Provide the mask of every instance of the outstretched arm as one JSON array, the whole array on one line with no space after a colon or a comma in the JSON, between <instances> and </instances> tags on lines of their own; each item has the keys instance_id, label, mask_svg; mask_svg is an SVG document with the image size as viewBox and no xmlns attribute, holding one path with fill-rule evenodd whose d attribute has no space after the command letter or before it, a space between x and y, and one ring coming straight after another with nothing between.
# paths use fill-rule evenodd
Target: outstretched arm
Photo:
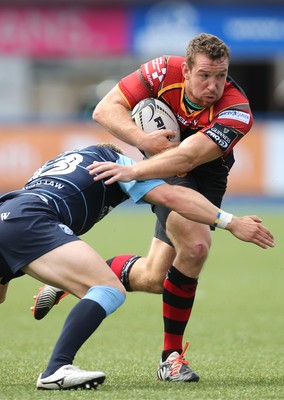
<instances>
[{"instance_id":1,"label":"outstretched arm","mask_svg":"<svg viewBox=\"0 0 284 400\"><path fill-rule=\"evenodd\" d=\"M261 224L262 220L256 216L251 216L237 217L220 210L199 193L191 189L178 186L172 186L167 184L163 184L154 188L144 196L144 200L148 201L149 203L162 205L175 211L186 218L198 222L229 230L234 236L241 240L253 243L263 248L274 247L274 241L273 236L270 231ZM119 180L126 182L135 179L135 168L136 164L129 166L121 165L110 162L96 163L89 166L90 174L99 174L94 177L95 180L100 180L108 177L109 179L105 181L105 184L110 184ZM217 217L219 212L221 212L219 220Z\"/></svg>"},{"instance_id":2,"label":"outstretched arm","mask_svg":"<svg viewBox=\"0 0 284 400\"><path fill-rule=\"evenodd\" d=\"M237 238L244 241L253 243L265 249L269 247L274 247L275 245L274 239L272 233L265 227L261 224L262 220L258 216L254 215L239 217L233 216L232 220L225 229L229 231Z\"/></svg>"},{"instance_id":3,"label":"outstretched arm","mask_svg":"<svg viewBox=\"0 0 284 400\"><path fill-rule=\"evenodd\" d=\"M237 238L244 241L253 243L265 249L269 247L275 247L273 235L268 229L261 224L262 220L256 215L238 217L219 209L198 192L191 189L173 185L164 184L154 188L144 196L144 200L154 204L159 204L171 209L186 218L197 222L225 229L231 232Z\"/></svg>"}]
</instances>

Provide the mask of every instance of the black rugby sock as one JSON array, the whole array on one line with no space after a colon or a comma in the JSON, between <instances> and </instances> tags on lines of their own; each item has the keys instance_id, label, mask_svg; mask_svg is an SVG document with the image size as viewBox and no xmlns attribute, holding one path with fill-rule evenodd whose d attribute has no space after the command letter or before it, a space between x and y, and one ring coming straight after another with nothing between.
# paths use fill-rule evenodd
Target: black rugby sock
<instances>
[{"instance_id":1,"label":"black rugby sock","mask_svg":"<svg viewBox=\"0 0 284 400\"><path fill-rule=\"evenodd\" d=\"M95 301L88 299L81 299L71 311L66 320L59 338L55 346L46 371L42 374L42 378L47 377L54 373L57 370L64 365L72 364L76 354L82 345L92 334L98 327L106 316L106 311Z\"/></svg>"},{"instance_id":2,"label":"black rugby sock","mask_svg":"<svg viewBox=\"0 0 284 400\"><path fill-rule=\"evenodd\" d=\"M196 288L198 283L197 279L191 278L184 275L173 266L168 271L167 276L164 282L163 297L163 308L164 330L164 346L162 354L162 361L165 361L169 354L176 350L180 354L182 351L182 344L184 332L191 314L192 309L195 297Z\"/></svg>"}]
</instances>

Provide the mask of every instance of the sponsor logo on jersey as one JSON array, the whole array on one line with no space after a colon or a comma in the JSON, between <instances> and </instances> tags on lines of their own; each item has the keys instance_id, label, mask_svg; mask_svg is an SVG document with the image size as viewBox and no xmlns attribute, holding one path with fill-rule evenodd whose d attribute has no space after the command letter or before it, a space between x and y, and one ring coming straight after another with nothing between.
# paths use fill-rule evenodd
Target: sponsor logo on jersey
<instances>
[{"instance_id":1,"label":"sponsor logo on jersey","mask_svg":"<svg viewBox=\"0 0 284 400\"><path fill-rule=\"evenodd\" d=\"M53 180L43 179L41 179L37 181L26 185L25 188L26 189L32 189L38 186L43 185L51 186L59 190L64 188L65 187L64 184L60 183L61 182L56 182Z\"/></svg>"},{"instance_id":2,"label":"sponsor logo on jersey","mask_svg":"<svg viewBox=\"0 0 284 400\"><path fill-rule=\"evenodd\" d=\"M152 87L154 84L154 80L159 80L160 83L163 80L165 75L167 71L167 67L161 67L162 64L163 66L163 59L162 57L154 59L150 62L145 64L145 70L147 77L148 82Z\"/></svg>"},{"instance_id":3,"label":"sponsor logo on jersey","mask_svg":"<svg viewBox=\"0 0 284 400\"><path fill-rule=\"evenodd\" d=\"M164 69L165 70L166 68L162 68L161 70L160 65L164 64L163 63L163 57L160 57L155 59L151 62L153 70L155 69L159 72L160 72Z\"/></svg>"},{"instance_id":4,"label":"sponsor logo on jersey","mask_svg":"<svg viewBox=\"0 0 284 400\"><path fill-rule=\"evenodd\" d=\"M221 112L218 117L218 119L232 119L240 121L246 124L249 124L250 120L250 115L251 114L240 111L234 110L228 110Z\"/></svg>"},{"instance_id":5,"label":"sponsor logo on jersey","mask_svg":"<svg viewBox=\"0 0 284 400\"><path fill-rule=\"evenodd\" d=\"M73 233L72 229L71 229L67 226L65 224L61 224L62 223L58 224L58 225L63 232L68 235L73 235Z\"/></svg>"},{"instance_id":6,"label":"sponsor logo on jersey","mask_svg":"<svg viewBox=\"0 0 284 400\"><path fill-rule=\"evenodd\" d=\"M199 123L199 120L194 118L195 119L190 120L190 121L186 119L181 115L177 114L176 116L177 120L181 122L181 124L187 127L197 127Z\"/></svg>"},{"instance_id":7,"label":"sponsor logo on jersey","mask_svg":"<svg viewBox=\"0 0 284 400\"><path fill-rule=\"evenodd\" d=\"M0 214L1 221L3 221L7 219L9 217L10 213L11 212L4 213L6 212Z\"/></svg>"},{"instance_id":8,"label":"sponsor logo on jersey","mask_svg":"<svg viewBox=\"0 0 284 400\"><path fill-rule=\"evenodd\" d=\"M231 128L229 128L217 123L216 122L213 126L205 130L204 133L206 133L221 149L225 151L230 145L237 137L238 136L236 131L235 131Z\"/></svg>"},{"instance_id":9,"label":"sponsor logo on jersey","mask_svg":"<svg viewBox=\"0 0 284 400\"><path fill-rule=\"evenodd\" d=\"M152 73L152 76L154 80L157 79L161 82L163 79L166 72L166 68L163 68L160 74L157 72Z\"/></svg>"}]
</instances>

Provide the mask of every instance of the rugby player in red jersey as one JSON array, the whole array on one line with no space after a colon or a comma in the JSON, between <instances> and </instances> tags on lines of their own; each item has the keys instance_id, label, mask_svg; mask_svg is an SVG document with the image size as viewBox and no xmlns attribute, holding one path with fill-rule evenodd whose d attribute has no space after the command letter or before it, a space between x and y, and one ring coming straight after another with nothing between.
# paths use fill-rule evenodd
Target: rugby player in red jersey
<instances>
[{"instance_id":1,"label":"rugby player in red jersey","mask_svg":"<svg viewBox=\"0 0 284 400\"><path fill-rule=\"evenodd\" d=\"M248 99L242 89L228 76L230 53L226 44L219 38L210 34L202 33L193 38L187 47L185 57L175 56L162 56L141 65L139 69L122 79L101 101L94 110L93 118L116 137L137 148L152 155L162 153L135 165L132 170L135 179L162 178L168 177L168 183L192 188L201 193L217 206L220 207L227 185L228 174L234 162L233 148L249 131L253 123L253 119ZM128 291L142 291L163 294L164 343L161 360L157 373L158 379L166 381L183 381L190 382L199 380L198 374L191 369L184 357L183 344L184 332L191 314L200 273L209 253L211 242L210 227L187 220L178 214L163 207L156 206L152 208L158 217L154 237L147 257L141 257L129 254L117 256L108 262ZM132 121L130 112L139 101L151 97L157 98L165 102L173 111L179 123L181 134L181 144L168 141L168 136L175 136L174 132L166 130L158 130L147 134ZM101 176L121 175L121 171L109 170L105 164L94 169L93 173L105 171Z\"/></svg>"},{"instance_id":2,"label":"rugby player in red jersey","mask_svg":"<svg viewBox=\"0 0 284 400\"><path fill-rule=\"evenodd\" d=\"M125 77L103 98L94 111L93 118L115 136L127 143L154 155L177 145L167 140L167 136L171 133L164 130L147 134L134 124L129 113L140 100L149 97L157 98L169 105L178 120L181 132L181 144L176 148L135 166L136 180L157 177L169 177L168 182L193 188L201 193L219 207L227 187L227 178L234 161L233 148L249 131L253 123L253 119L248 99L241 88L228 76L230 53L225 43L216 36L202 33L193 38L187 47L185 57L173 56L162 56L144 64L136 71ZM198 380L197 374L192 372L182 355L184 332L192 310L198 278L209 253L211 238L209 227L184 219L177 214L161 207L154 207L157 218L156 230L148 256L140 258L128 256L116 257L112 260L112 268L122 280L128 290L163 293L164 341L161 363L158 369L158 378L162 380L185 381L193 381Z\"/></svg>"}]
</instances>

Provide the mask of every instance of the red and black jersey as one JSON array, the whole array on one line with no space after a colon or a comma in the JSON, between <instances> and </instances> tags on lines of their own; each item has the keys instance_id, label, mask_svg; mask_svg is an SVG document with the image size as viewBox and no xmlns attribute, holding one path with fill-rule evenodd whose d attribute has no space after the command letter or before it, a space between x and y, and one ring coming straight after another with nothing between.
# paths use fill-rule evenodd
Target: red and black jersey
<instances>
[{"instance_id":1,"label":"red and black jersey","mask_svg":"<svg viewBox=\"0 0 284 400\"><path fill-rule=\"evenodd\" d=\"M162 56L144 64L136 71L121 80L118 85L119 90L131 109L142 99L152 97L157 98L165 102L173 111L179 123L181 131L181 141L196 132L201 131L217 144L224 151L224 155L228 154L239 140L249 131L253 123L253 119L248 100L242 89L228 76L223 95L220 100L210 107L199 110L188 110L184 101L184 79L181 67L186 58L178 56Z\"/></svg>"}]
</instances>

